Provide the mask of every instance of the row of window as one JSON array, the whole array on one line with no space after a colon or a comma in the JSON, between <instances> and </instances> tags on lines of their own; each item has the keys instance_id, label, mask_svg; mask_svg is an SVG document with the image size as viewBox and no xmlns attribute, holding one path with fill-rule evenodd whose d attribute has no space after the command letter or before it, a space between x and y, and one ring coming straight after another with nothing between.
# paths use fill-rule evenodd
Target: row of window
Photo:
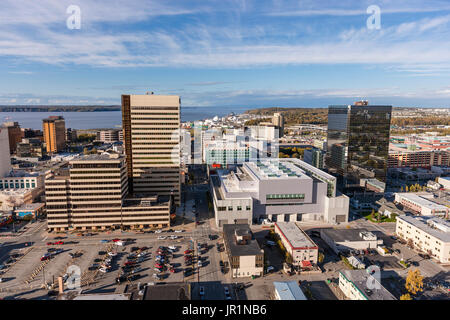
<instances>
[{"instance_id":1,"label":"row of window","mask_svg":"<svg viewBox=\"0 0 450 320\"><path fill-rule=\"evenodd\" d=\"M216 209L219 211L227 211L227 207L228 209L228 211L233 211L233 206L227 206L229 207L223 206L221 206ZM236 209L238 211L242 211L243 209L243 207L241 206L237 206ZM250 211L251 210L251 206L246 206L246 211Z\"/></svg>"},{"instance_id":2,"label":"row of window","mask_svg":"<svg viewBox=\"0 0 450 320\"><path fill-rule=\"evenodd\" d=\"M28 182L25 183L22 181L19 183L16 182L15 184L11 182L10 183L6 182L4 183L0 182L0 189L6 188L4 189L12 188L10 189L17 188L15 189L24 188L35 188L36 186L35 182L31 183L31 184Z\"/></svg>"},{"instance_id":3,"label":"row of window","mask_svg":"<svg viewBox=\"0 0 450 320\"><path fill-rule=\"evenodd\" d=\"M302 200L305 198L305 194L267 194L266 196L266 200L271 200L288 199L298 199Z\"/></svg>"}]
</instances>

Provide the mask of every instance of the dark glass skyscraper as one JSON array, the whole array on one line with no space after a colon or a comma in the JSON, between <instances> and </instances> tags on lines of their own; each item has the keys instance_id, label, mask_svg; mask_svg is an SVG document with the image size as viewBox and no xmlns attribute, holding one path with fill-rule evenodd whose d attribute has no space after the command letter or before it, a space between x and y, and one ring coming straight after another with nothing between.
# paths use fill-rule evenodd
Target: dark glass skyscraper
<instances>
[{"instance_id":1,"label":"dark glass skyscraper","mask_svg":"<svg viewBox=\"0 0 450 320\"><path fill-rule=\"evenodd\" d=\"M360 179L369 179L374 178L382 182L386 182L387 160L388 159L390 126L392 106L370 105L365 101L355 103L355 105L336 105L329 106L328 115L328 131L326 163L329 172L337 176L340 187L347 190L356 187L360 187Z\"/></svg>"}]
</instances>

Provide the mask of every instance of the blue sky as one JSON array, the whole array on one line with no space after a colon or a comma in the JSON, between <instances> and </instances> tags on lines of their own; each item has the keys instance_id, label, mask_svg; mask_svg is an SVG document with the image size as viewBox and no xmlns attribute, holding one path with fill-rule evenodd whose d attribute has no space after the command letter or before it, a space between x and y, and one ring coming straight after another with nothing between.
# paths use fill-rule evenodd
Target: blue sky
<instances>
[{"instance_id":1,"label":"blue sky","mask_svg":"<svg viewBox=\"0 0 450 320\"><path fill-rule=\"evenodd\" d=\"M315 0L201 0L93 1L85 0L3 0L0 21L0 104L120 104L120 94L153 91L158 94L179 94L184 106L325 107L330 104L349 103L360 97L372 102L399 106L450 107L450 2L446 0L333 1ZM78 5L81 10L81 29L69 30L66 25L68 5ZM381 11L381 29L367 29L366 22L370 15L366 11L370 5L377 5Z\"/></svg>"}]
</instances>

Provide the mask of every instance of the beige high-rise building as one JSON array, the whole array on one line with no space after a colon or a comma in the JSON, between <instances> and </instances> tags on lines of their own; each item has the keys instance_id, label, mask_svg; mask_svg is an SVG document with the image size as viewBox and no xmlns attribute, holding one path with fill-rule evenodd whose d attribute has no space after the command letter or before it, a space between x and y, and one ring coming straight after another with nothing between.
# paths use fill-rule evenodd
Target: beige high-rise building
<instances>
[{"instance_id":1,"label":"beige high-rise building","mask_svg":"<svg viewBox=\"0 0 450 320\"><path fill-rule=\"evenodd\" d=\"M279 137L285 136L284 135L284 116L280 113L274 113L273 117L272 118L272 124L276 126L279 130Z\"/></svg>"},{"instance_id":2,"label":"beige high-rise building","mask_svg":"<svg viewBox=\"0 0 450 320\"><path fill-rule=\"evenodd\" d=\"M46 144L47 152L50 153L56 153L62 151L66 146L66 136L65 121L62 116L51 116L48 118L43 120L43 130L44 140Z\"/></svg>"},{"instance_id":3,"label":"beige high-rise building","mask_svg":"<svg viewBox=\"0 0 450 320\"><path fill-rule=\"evenodd\" d=\"M125 157L117 154L89 155L80 157L70 161L68 174L53 176L45 181L45 188L48 224L49 230L94 229L133 227L141 228L146 227L164 227L170 225L170 212L171 204L168 196L157 196L141 198L128 197L128 182Z\"/></svg>"},{"instance_id":4,"label":"beige high-rise building","mask_svg":"<svg viewBox=\"0 0 450 320\"><path fill-rule=\"evenodd\" d=\"M123 136L128 169L129 189L132 194L172 195L176 205L180 204L180 104L180 97L176 96L145 94L147 95L122 95L122 106Z\"/></svg>"}]
</instances>

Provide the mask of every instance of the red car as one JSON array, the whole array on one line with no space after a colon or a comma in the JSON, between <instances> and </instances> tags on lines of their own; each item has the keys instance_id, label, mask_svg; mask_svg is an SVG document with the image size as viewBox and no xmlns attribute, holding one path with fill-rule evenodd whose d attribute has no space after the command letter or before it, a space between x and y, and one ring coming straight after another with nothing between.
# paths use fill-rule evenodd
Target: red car
<instances>
[{"instance_id":1,"label":"red car","mask_svg":"<svg viewBox=\"0 0 450 320\"><path fill-rule=\"evenodd\" d=\"M58 241L53 244L57 245L62 245L65 243L62 241Z\"/></svg>"},{"instance_id":2,"label":"red car","mask_svg":"<svg viewBox=\"0 0 450 320\"><path fill-rule=\"evenodd\" d=\"M120 241L120 239L116 239L118 238L114 239L111 241L116 242Z\"/></svg>"},{"instance_id":3,"label":"red car","mask_svg":"<svg viewBox=\"0 0 450 320\"><path fill-rule=\"evenodd\" d=\"M159 264L160 263L155 263L155 267L158 268L163 268L163 265Z\"/></svg>"},{"instance_id":4,"label":"red car","mask_svg":"<svg viewBox=\"0 0 450 320\"><path fill-rule=\"evenodd\" d=\"M175 273L175 269L173 268L172 267L169 271L172 273Z\"/></svg>"},{"instance_id":5,"label":"red car","mask_svg":"<svg viewBox=\"0 0 450 320\"><path fill-rule=\"evenodd\" d=\"M51 242L47 242L47 245L53 245L53 243Z\"/></svg>"},{"instance_id":6,"label":"red car","mask_svg":"<svg viewBox=\"0 0 450 320\"><path fill-rule=\"evenodd\" d=\"M40 258L40 261L42 261L50 259L51 256L44 256Z\"/></svg>"},{"instance_id":7,"label":"red car","mask_svg":"<svg viewBox=\"0 0 450 320\"><path fill-rule=\"evenodd\" d=\"M188 254L192 252L192 251L188 249L189 250L184 251L184 254Z\"/></svg>"}]
</instances>

